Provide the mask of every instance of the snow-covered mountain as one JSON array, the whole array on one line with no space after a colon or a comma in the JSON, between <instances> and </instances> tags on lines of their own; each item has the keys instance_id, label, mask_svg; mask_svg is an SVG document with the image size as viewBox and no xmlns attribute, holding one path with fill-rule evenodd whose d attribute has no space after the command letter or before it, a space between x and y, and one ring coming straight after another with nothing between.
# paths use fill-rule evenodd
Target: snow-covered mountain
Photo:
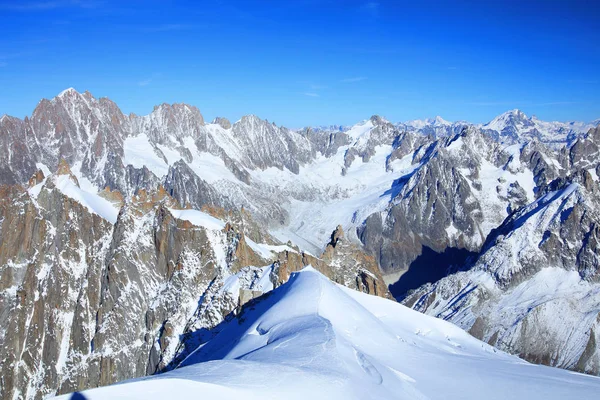
<instances>
[{"instance_id":1,"label":"snow-covered mountain","mask_svg":"<svg viewBox=\"0 0 600 400\"><path fill-rule=\"evenodd\" d=\"M217 327L214 334L199 338L200 343L172 372L84 392L84 396L90 400L110 398L142 399L171 397L184 398L199 395L223 399L258 398L323 399L497 399L516 398L539 399L594 398L600 389L600 379L541 366L533 366L475 339L453 325L415 312L393 302L366 295L335 285L312 268L308 267L292 276L285 285L247 305L237 317L226 321Z\"/></svg>"},{"instance_id":2,"label":"snow-covered mountain","mask_svg":"<svg viewBox=\"0 0 600 400\"><path fill-rule=\"evenodd\" d=\"M196 345L194 332L213 328L248 300L286 281L292 272L310 264L336 282L361 291L382 296L392 293L418 310L442 317L450 308L464 319L448 318L476 335L528 360L597 374L597 339L592 319L597 298L596 213L600 208L595 192L600 174L600 129L577 123L544 123L514 110L483 126L435 119L396 124L376 115L349 127L332 126L292 130L250 115L233 122L221 117L207 123L198 108L186 104L158 105L148 116L124 115L113 101L68 89L52 100L41 100L31 116L22 120L4 115L0 120L0 184L0 229L0 315L8 328L0 329L0 367L6 371L0 394L27 398L103 385L161 371ZM519 300L512 287L532 281L546 267L579 274L580 279L566 279L560 295L589 299L583 311L562 303L546 310L538 325L547 333L547 345L530 350L527 344L532 335L507 329L501 340L490 340L505 321L487 308L504 295L513 306ZM505 241L516 224L536 214L547 195L572 184L579 186L582 219L569 223L565 209L549 223L534 222L535 229L519 234L528 240ZM496 290L473 292L455 309L450 296L495 262L487 253L515 262L504 282L492 273ZM556 292L533 291L532 301L542 302ZM567 329L557 323L564 312L570 315ZM476 323L478 316L489 312L490 318ZM571 334L568 326L588 327ZM560 252L569 254L553 264ZM126 320L132 329L121 331ZM518 266L528 274L513 273Z\"/></svg>"},{"instance_id":3,"label":"snow-covered mountain","mask_svg":"<svg viewBox=\"0 0 600 400\"><path fill-rule=\"evenodd\" d=\"M574 140L584 135L591 129L600 125L600 120L595 120L588 123L577 121L562 122L554 121L550 122L541 120L534 116L527 116L521 110L515 109L502 114L485 124L474 124L466 121L450 122L439 116L421 120L413 120L398 124L402 129L428 135L436 138L458 134L465 126L475 126L483 130L496 140L507 144L524 143L534 139L554 147L558 147L568 144L572 144Z\"/></svg>"},{"instance_id":4,"label":"snow-covered mountain","mask_svg":"<svg viewBox=\"0 0 600 400\"><path fill-rule=\"evenodd\" d=\"M467 271L458 272L433 283L428 283L410 294L403 302L422 312L451 321L481 339L501 349L512 352L533 361L594 374L600 373L600 350L595 344L600 338L600 287L599 283L600 273L600 188L590 173L583 169L577 176L553 183L537 200L515 212L491 233L479 257Z\"/></svg>"},{"instance_id":5,"label":"snow-covered mountain","mask_svg":"<svg viewBox=\"0 0 600 400\"><path fill-rule=\"evenodd\" d=\"M398 127L406 131L415 132L424 135L429 135L434 138L440 138L454 135L460 132L463 128L472 124L465 121L450 122L437 115L436 117L419 120L412 120L397 124Z\"/></svg>"},{"instance_id":6,"label":"snow-covered mountain","mask_svg":"<svg viewBox=\"0 0 600 400\"><path fill-rule=\"evenodd\" d=\"M598 125L598 121L594 121L590 123L576 122L548 122L539 120L536 116L528 117L522 111L515 109L500 115L488 123L481 126L482 129L491 131L498 135L501 141L510 143L529 141L534 139L554 146L558 146L571 143L576 139Z\"/></svg>"}]
</instances>

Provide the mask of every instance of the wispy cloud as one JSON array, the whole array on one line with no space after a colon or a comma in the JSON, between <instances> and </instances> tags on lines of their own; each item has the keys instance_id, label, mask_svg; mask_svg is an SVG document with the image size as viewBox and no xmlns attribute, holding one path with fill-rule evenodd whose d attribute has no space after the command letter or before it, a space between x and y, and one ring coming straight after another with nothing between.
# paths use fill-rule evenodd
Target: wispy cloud
<instances>
[{"instance_id":1,"label":"wispy cloud","mask_svg":"<svg viewBox=\"0 0 600 400\"><path fill-rule=\"evenodd\" d=\"M68 7L89 8L95 8L103 4L103 1L87 0L56 0L54 1L16 1L1 3L0 5L0 9L21 12L36 12Z\"/></svg>"},{"instance_id":2,"label":"wispy cloud","mask_svg":"<svg viewBox=\"0 0 600 400\"><path fill-rule=\"evenodd\" d=\"M568 83L585 84L596 84L600 83L600 81L598 80L594 80L576 79L574 80L568 80Z\"/></svg>"},{"instance_id":3,"label":"wispy cloud","mask_svg":"<svg viewBox=\"0 0 600 400\"><path fill-rule=\"evenodd\" d=\"M141 87L147 86L151 84L155 79L160 78L162 74L160 73L155 73L150 77L148 78L137 82L137 85Z\"/></svg>"},{"instance_id":4,"label":"wispy cloud","mask_svg":"<svg viewBox=\"0 0 600 400\"><path fill-rule=\"evenodd\" d=\"M309 86L312 91L327 89L327 86L316 84L310 84Z\"/></svg>"},{"instance_id":5,"label":"wispy cloud","mask_svg":"<svg viewBox=\"0 0 600 400\"><path fill-rule=\"evenodd\" d=\"M339 82L346 83L351 83L363 81L369 79L366 77L362 77L354 77L343 79Z\"/></svg>"},{"instance_id":6,"label":"wispy cloud","mask_svg":"<svg viewBox=\"0 0 600 400\"><path fill-rule=\"evenodd\" d=\"M376 2L367 2L361 6L362 11L363 10L372 17L377 17L379 16L380 8L380 3Z\"/></svg>"},{"instance_id":7,"label":"wispy cloud","mask_svg":"<svg viewBox=\"0 0 600 400\"><path fill-rule=\"evenodd\" d=\"M171 23L173 24L165 24L149 27L145 29L144 30L148 32L161 32L178 31L189 30L195 28L195 25L175 23Z\"/></svg>"},{"instance_id":8,"label":"wispy cloud","mask_svg":"<svg viewBox=\"0 0 600 400\"><path fill-rule=\"evenodd\" d=\"M580 104L580 102L572 101L554 101L556 102L551 102L535 103L531 105L538 106L546 106L565 105Z\"/></svg>"},{"instance_id":9,"label":"wispy cloud","mask_svg":"<svg viewBox=\"0 0 600 400\"><path fill-rule=\"evenodd\" d=\"M305 96L314 97L319 97L321 96L317 93L311 92L307 92L303 93Z\"/></svg>"},{"instance_id":10,"label":"wispy cloud","mask_svg":"<svg viewBox=\"0 0 600 400\"><path fill-rule=\"evenodd\" d=\"M521 101L512 102L510 101L484 101L482 102L468 102L467 105L476 106L516 106L524 103Z\"/></svg>"},{"instance_id":11,"label":"wispy cloud","mask_svg":"<svg viewBox=\"0 0 600 400\"><path fill-rule=\"evenodd\" d=\"M447 70L458 70L459 68L455 66L449 66L448 65Z\"/></svg>"}]
</instances>

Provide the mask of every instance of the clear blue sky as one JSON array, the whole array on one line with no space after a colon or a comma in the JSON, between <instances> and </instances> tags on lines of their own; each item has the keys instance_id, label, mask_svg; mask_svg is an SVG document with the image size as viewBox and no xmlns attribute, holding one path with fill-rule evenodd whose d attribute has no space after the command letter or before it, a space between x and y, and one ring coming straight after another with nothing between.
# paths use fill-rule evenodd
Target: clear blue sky
<instances>
[{"instance_id":1,"label":"clear blue sky","mask_svg":"<svg viewBox=\"0 0 600 400\"><path fill-rule=\"evenodd\" d=\"M67 87L90 91L97 97L109 96L127 113L148 114L156 103L186 102L198 106L207 119L222 115L233 120L250 113L290 127L333 123L350 124L378 113L393 121L440 116L450 120L484 122L513 107L549 120L589 120L600 118L600 1L507 0L457 1L226 1L152 1L0 0L0 112L21 117L28 116L41 98L51 98Z\"/></svg>"}]
</instances>

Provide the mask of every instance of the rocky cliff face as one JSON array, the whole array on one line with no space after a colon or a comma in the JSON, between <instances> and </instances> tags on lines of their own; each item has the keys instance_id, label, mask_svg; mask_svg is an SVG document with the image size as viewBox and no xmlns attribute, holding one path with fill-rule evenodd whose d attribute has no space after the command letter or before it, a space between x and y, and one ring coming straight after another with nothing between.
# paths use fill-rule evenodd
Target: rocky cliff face
<instances>
[{"instance_id":1,"label":"rocky cliff face","mask_svg":"<svg viewBox=\"0 0 600 400\"><path fill-rule=\"evenodd\" d=\"M539 199L516 212L490 234L480 255L468 270L451 275L433 284L427 284L409 294L404 303L418 310L452 321L477 337L501 349L515 353L530 361L595 374L599 374L600 354L596 346L600 320L599 274L600 260L599 250L600 191L589 172L582 170L572 176L558 179L547 186Z\"/></svg>"},{"instance_id":2,"label":"rocky cliff face","mask_svg":"<svg viewBox=\"0 0 600 400\"><path fill-rule=\"evenodd\" d=\"M191 209L181 209L178 202L161 187L154 191L141 190L127 202L117 192L103 191L99 196L115 207L116 220L112 222L98 214L92 198L76 198L79 182L63 159L56 173L47 177L40 171L31 178L29 187L3 186L0 191L0 315L6 323L0 331L0 365L3 370L1 392L3 398L41 398L48 395L104 385L170 368L192 343L197 333L215 326L250 297L255 297L285 282L289 273L313 262L329 276L335 277L338 267L292 249L278 251L281 245L246 242L246 234L257 240L275 243L244 211L236 213L213 207L205 210L215 216ZM356 269L356 279L344 282L350 287L380 295L387 293L383 281L372 273L366 278ZM272 246L276 251L266 254L261 246Z\"/></svg>"},{"instance_id":3,"label":"rocky cliff face","mask_svg":"<svg viewBox=\"0 0 600 400\"><path fill-rule=\"evenodd\" d=\"M420 268L419 257L426 257L429 252L442 253L453 248L467 256L479 250L491 230L500 224L509 213L534 199L534 176L527 164L520 162L520 148L506 149L476 129L465 129L461 134L422 146L413 153L413 161L417 166L412 172L394 182L391 189L392 199L384 211L370 215L358 229L359 237L369 251L378 257L379 263L385 272ZM402 141L396 144L401 149Z\"/></svg>"},{"instance_id":4,"label":"rocky cliff face","mask_svg":"<svg viewBox=\"0 0 600 400\"><path fill-rule=\"evenodd\" d=\"M598 157L599 136L597 127L571 146L562 149L552 162L547 149L534 142L525 146L521 159L531 165L538 185L535 201L517 209L497 228L492 230L479 253L457 268L462 270L432 283L428 283L409 293L403 300L405 304L423 312L451 321L491 344L534 362L595 374L600 373L600 354L597 347L600 316L600 301L598 283L600 202L597 170L600 164Z\"/></svg>"}]
</instances>

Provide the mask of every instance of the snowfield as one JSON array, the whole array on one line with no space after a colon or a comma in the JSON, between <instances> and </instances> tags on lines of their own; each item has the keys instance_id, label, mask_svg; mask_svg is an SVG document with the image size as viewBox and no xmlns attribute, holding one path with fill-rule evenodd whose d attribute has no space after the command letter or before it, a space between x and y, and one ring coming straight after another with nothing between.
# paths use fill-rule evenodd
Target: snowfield
<instances>
[{"instance_id":1,"label":"snowfield","mask_svg":"<svg viewBox=\"0 0 600 400\"><path fill-rule=\"evenodd\" d=\"M533 365L502 352L472 337L454 325L419 313L391 301L357 292L334 284L310 266L293 275L287 283L247 306L238 317L223 323L215 329L215 336L195 350L174 371L83 392L87 399L209 398L228 399L440 399L592 399L600 393L600 378L542 366ZM68 399L70 394L58 398Z\"/></svg>"}]
</instances>

